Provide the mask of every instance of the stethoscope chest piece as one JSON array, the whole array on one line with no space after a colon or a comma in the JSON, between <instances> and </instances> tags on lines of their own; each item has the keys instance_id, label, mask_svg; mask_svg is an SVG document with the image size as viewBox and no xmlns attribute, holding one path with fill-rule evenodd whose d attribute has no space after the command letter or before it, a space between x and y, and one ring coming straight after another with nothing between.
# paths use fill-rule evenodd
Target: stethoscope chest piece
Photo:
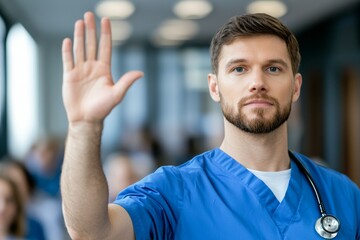
<instances>
[{"instance_id":1,"label":"stethoscope chest piece","mask_svg":"<svg viewBox=\"0 0 360 240\"><path fill-rule=\"evenodd\" d=\"M340 221L334 216L326 213L324 205L318 190L309 172L308 171L298 158L290 151L289 150L289 155L291 159L295 160L295 161L298 165L304 174L307 178L311 186L316 197L316 198L321 216L316 222L315 225L315 229L318 234L322 237L326 239L332 239L336 237L338 232L340 228Z\"/></svg>"},{"instance_id":2,"label":"stethoscope chest piece","mask_svg":"<svg viewBox=\"0 0 360 240\"><path fill-rule=\"evenodd\" d=\"M315 225L315 229L320 236L326 239L332 239L336 237L338 232L340 228L340 224L339 220L335 217L331 215L325 215L323 216L322 216L317 220Z\"/></svg>"}]
</instances>

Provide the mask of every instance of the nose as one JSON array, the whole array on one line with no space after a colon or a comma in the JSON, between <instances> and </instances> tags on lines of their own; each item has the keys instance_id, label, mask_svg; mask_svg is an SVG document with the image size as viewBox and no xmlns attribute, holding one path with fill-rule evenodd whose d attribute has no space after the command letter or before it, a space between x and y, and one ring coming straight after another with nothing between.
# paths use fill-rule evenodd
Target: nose
<instances>
[{"instance_id":1,"label":"nose","mask_svg":"<svg viewBox=\"0 0 360 240\"><path fill-rule=\"evenodd\" d=\"M263 93L268 91L268 86L265 80L265 76L263 71L259 69L253 69L253 70L250 76L250 80L249 91L252 93Z\"/></svg>"}]
</instances>

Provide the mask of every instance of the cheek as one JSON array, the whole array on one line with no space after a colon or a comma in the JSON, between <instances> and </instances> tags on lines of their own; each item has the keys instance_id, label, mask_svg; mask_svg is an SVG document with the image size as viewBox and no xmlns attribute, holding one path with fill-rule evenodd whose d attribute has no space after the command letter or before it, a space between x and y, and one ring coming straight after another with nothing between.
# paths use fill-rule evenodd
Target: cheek
<instances>
[{"instance_id":1,"label":"cheek","mask_svg":"<svg viewBox=\"0 0 360 240\"><path fill-rule=\"evenodd\" d=\"M14 207L9 214L9 221L11 224L14 220L15 222L15 219L17 211L15 207Z\"/></svg>"},{"instance_id":2,"label":"cheek","mask_svg":"<svg viewBox=\"0 0 360 240\"><path fill-rule=\"evenodd\" d=\"M244 94L240 88L235 86L225 86L227 87L221 86L219 90L220 100L232 105L235 104L236 104L241 100L241 96L245 95Z\"/></svg>"},{"instance_id":3,"label":"cheek","mask_svg":"<svg viewBox=\"0 0 360 240\"><path fill-rule=\"evenodd\" d=\"M14 203L4 203L4 207L5 208L1 209L1 219L0 221L2 224L9 225L14 221L16 216L17 210L17 209Z\"/></svg>"},{"instance_id":4,"label":"cheek","mask_svg":"<svg viewBox=\"0 0 360 240\"><path fill-rule=\"evenodd\" d=\"M8 217L12 219L15 217L17 210L17 208L14 202L9 202L7 205L7 207Z\"/></svg>"},{"instance_id":5,"label":"cheek","mask_svg":"<svg viewBox=\"0 0 360 240\"><path fill-rule=\"evenodd\" d=\"M276 96L281 105L286 104L293 101L294 91L294 85L292 84L285 84L287 85L278 86L279 91L277 91ZM276 89L275 87L274 89Z\"/></svg>"}]
</instances>

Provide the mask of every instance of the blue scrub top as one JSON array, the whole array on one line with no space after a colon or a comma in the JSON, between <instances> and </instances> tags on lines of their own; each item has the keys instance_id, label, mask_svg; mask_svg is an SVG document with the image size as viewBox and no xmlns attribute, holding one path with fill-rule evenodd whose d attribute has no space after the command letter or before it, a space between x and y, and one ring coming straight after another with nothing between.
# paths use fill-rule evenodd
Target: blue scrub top
<instances>
[{"instance_id":1,"label":"blue scrub top","mask_svg":"<svg viewBox=\"0 0 360 240\"><path fill-rule=\"evenodd\" d=\"M307 179L294 162L291 162L291 177L285 197L280 204L272 192L264 183L235 160L220 149L215 149L197 156L186 163L177 167L169 166L160 168L155 172L121 192L114 203L121 205L129 214L133 223L136 239L256 239L322 239L315 230L315 222L320 216L318 205L312 189ZM341 227L336 239L360 240L360 189L344 175L316 164L302 155L295 153L309 171L317 186L325 206L327 213L335 216L341 221Z\"/></svg>"}]
</instances>

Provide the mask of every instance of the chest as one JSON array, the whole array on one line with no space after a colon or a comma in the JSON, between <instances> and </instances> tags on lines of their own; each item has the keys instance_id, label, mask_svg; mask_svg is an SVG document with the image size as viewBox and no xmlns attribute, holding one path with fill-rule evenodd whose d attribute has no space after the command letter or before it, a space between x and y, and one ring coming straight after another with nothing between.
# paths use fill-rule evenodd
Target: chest
<instances>
[{"instance_id":1,"label":"chest","mask_svg":"<svg viewBox=\"0 0 360 240\"><path fill-rule=\"evenodd\" d=\"M202 180L193 181L185 192L183 202L183 206L180 212L176 229L176 239L299 239L299 235L303 239L322 239L316 232L314 226L316 221L319 216L319 212L311 188L304 182L290 183L284 199L280 204L271 191L263 182L258 179L251 179L254 181L237 181L233 179L219 177L219 179L212 179L212 181ZM343 232L339 234L350 234L344 239L353 239L350 233Z\"/></svg>"}]
</instances>

